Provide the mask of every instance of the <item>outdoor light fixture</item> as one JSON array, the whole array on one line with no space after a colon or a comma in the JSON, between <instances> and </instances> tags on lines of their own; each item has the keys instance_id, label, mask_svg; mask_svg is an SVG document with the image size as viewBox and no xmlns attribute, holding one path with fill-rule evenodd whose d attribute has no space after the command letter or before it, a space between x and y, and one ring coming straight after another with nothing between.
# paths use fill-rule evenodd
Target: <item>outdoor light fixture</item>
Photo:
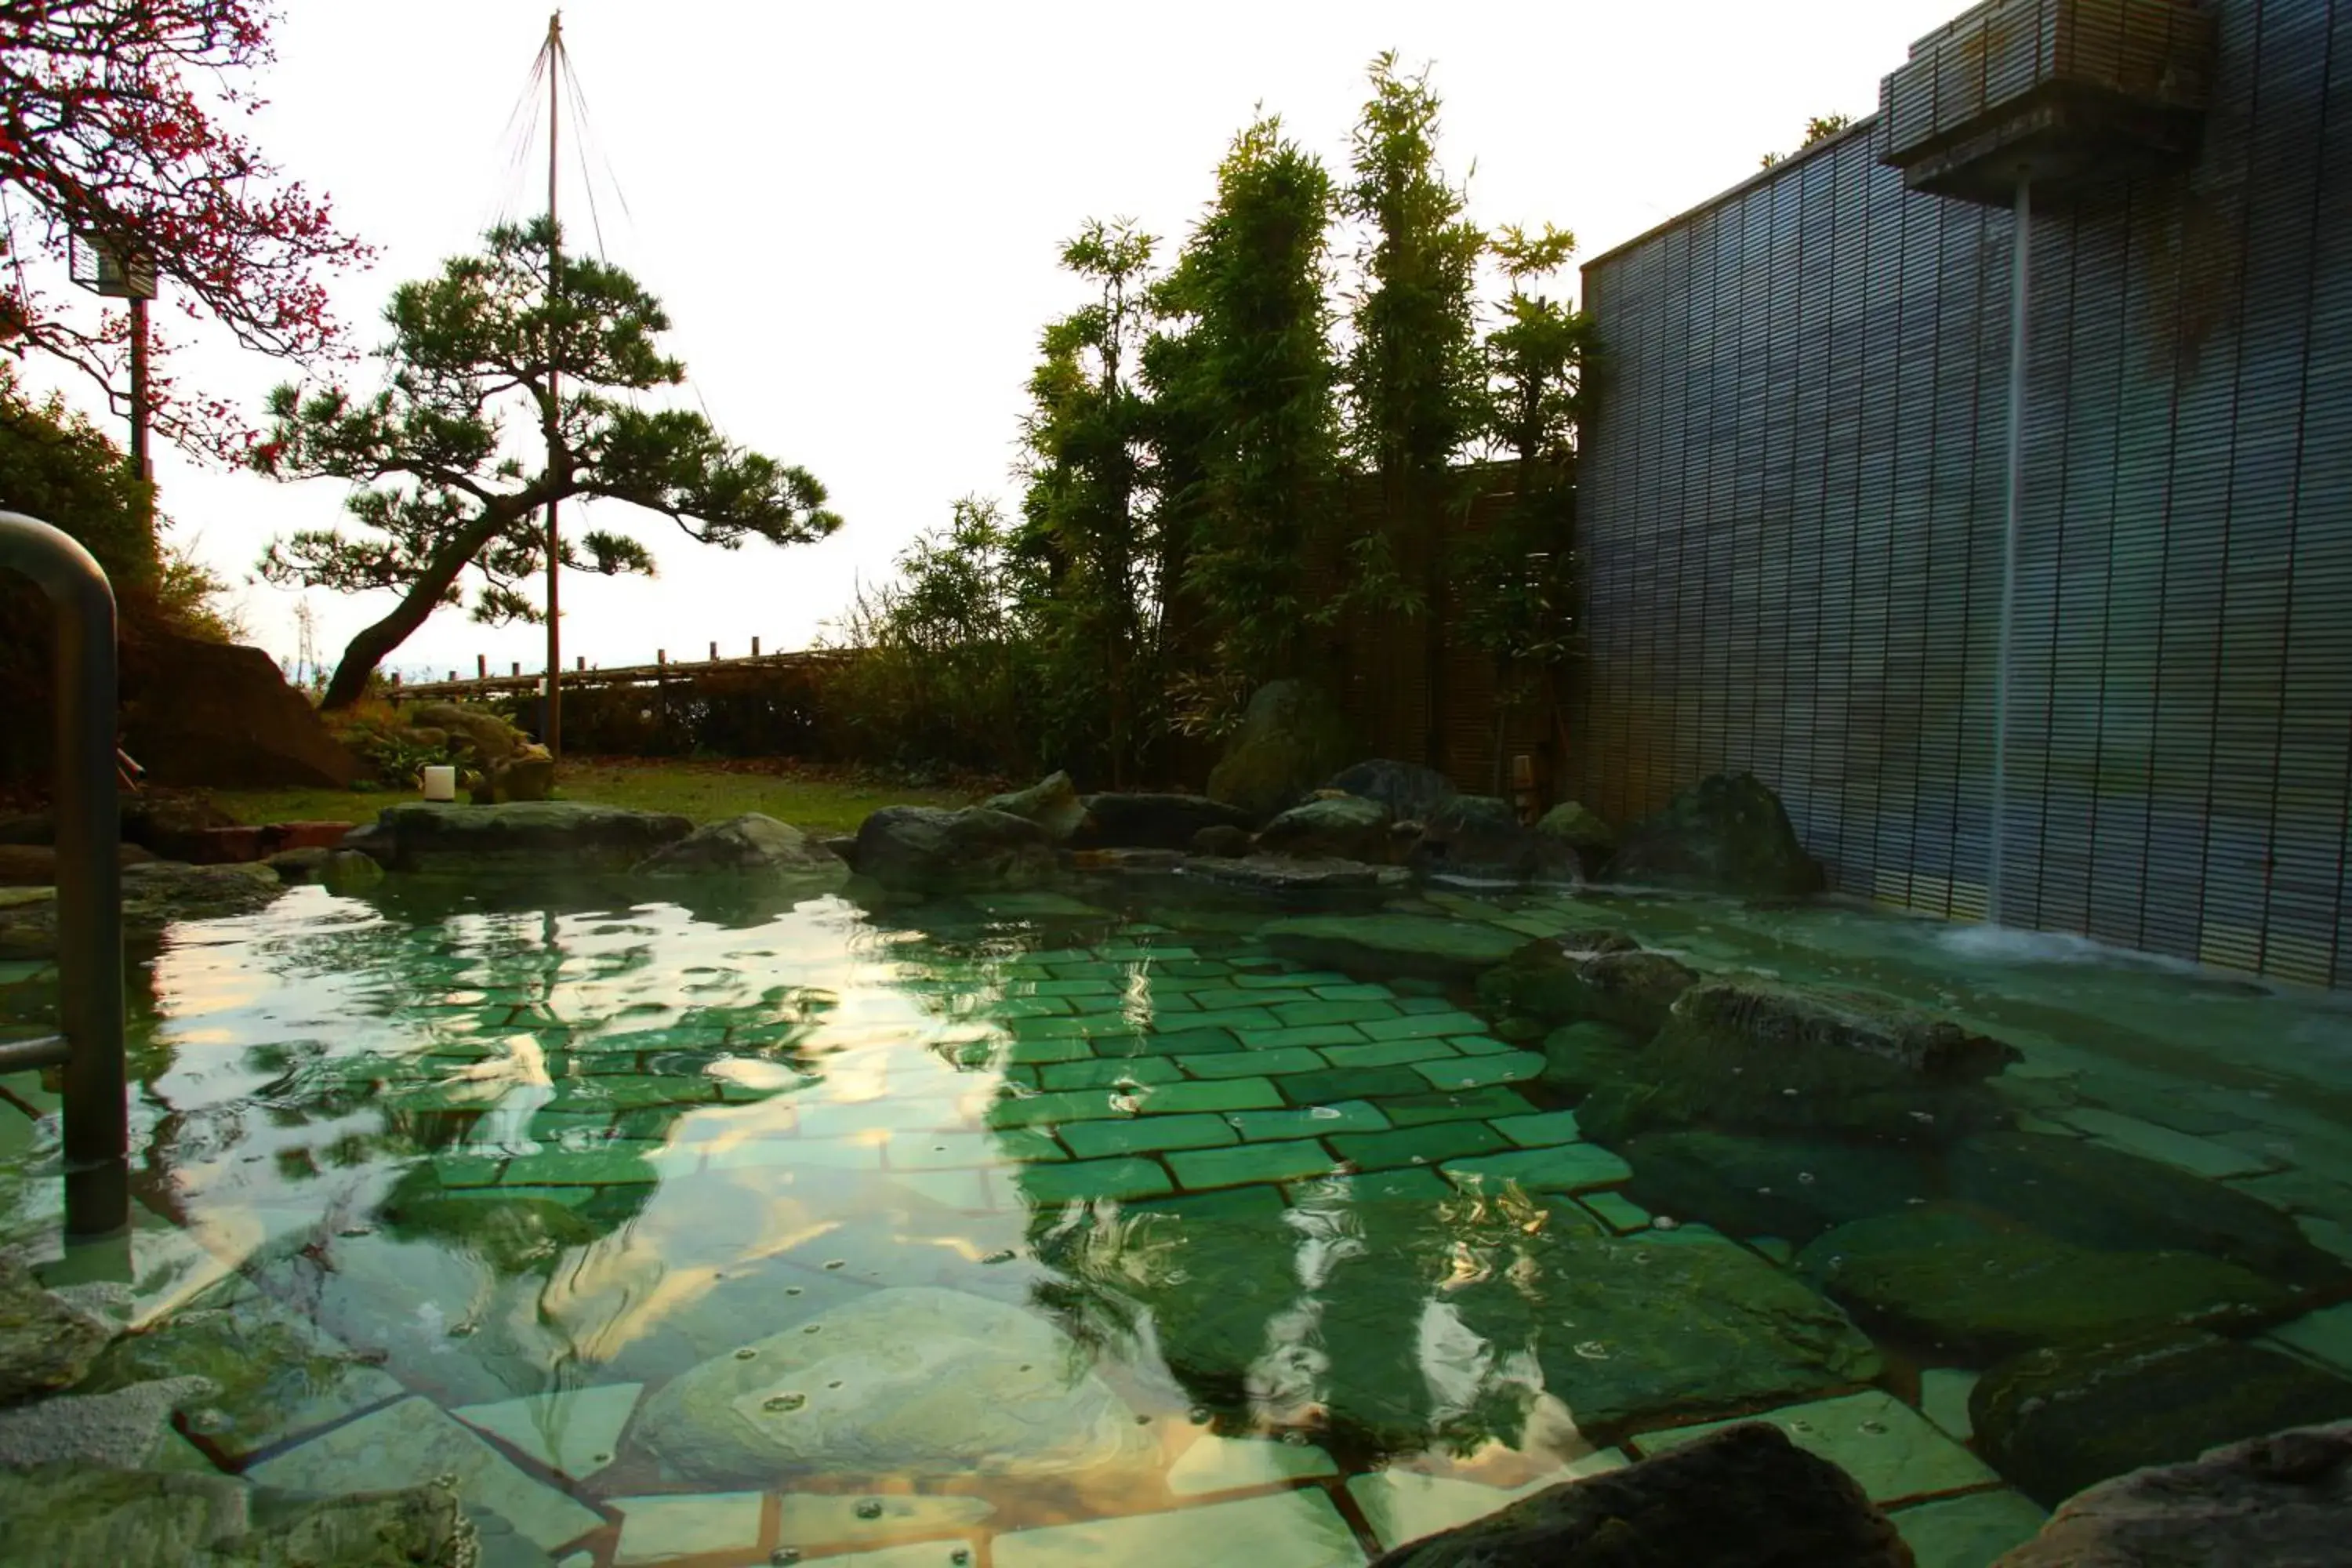
<instances>
[{"instance_id":1,"label":"outdoor light fixture","mask_svg":"<svg viewBox=\"0 0 2352 1568\"><path fill-rule=\"evenodd\" d=\"M119 241L86 233L72 235L69 248L69 277L76 285L100 296L142 301L154 300L158 289L152 258Z\"/></svg>"},{"instance_id":2,"label":"outdoor light fixture","mask_svg":"<svg viewBox=\"0 0 2352 1568\"><path fill-rule=\"evenodd\" d=\"M425 766L422 771L423 798L428 802L450 803L455 801L457 770L454 766L438 764Z\"/></svg>"}]
</instances>

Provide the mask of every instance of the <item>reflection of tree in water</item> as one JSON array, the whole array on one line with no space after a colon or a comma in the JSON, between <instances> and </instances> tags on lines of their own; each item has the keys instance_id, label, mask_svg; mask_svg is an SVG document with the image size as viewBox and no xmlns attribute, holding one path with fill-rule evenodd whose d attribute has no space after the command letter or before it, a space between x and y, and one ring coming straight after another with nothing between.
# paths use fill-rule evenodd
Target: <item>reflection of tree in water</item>
<instances>
[{"instance_id":1,"label":"reflection of tree in water","mask_svg":"<svg viewBox=\"0 0 2352 1568\"><path fill-rule=\"evenodd\" d=\"M1541 1381L1525 1352L1537 1300L1529 1287L1552 1211L1511 1191L1497 1198L1356 1202L1311 1191L1296 1209L1076 1203L1037 1214L1029 1231L1032 1248L1058 1276L1033 1291L1033 1301L1077 1339L1126 1361L1160 1357L1194 1405L1224 1431L1307 1429L1344 1453L1365 1458L1437 1447L1462 1454L1521 1429Z\"/></svg>"}]
</instances>

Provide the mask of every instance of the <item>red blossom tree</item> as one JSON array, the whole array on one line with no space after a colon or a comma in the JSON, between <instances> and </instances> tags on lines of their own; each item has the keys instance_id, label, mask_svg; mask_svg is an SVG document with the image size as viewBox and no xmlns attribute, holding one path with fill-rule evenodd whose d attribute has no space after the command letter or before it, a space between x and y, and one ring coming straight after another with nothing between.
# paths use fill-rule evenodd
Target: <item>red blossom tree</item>
<instances>
[{"instance_id":1,"label":"red blossom tree","mask_svg":"<svg viewBox=\"0 0 2352 1568\"><path fill-rule=\"evenodd\" d=\"M152 258L159 281L188 317L222 322L246 348L299 361L341 347L320 277L323 270L364 263L373 250L335 229L325 201L314 199L220 121L262 106L236 79L270 62L269 10L252 0L0 0L0 343L19 355L33 349L79 368L103 387L117 413L128 413L126 314L111 310L95 330L68 319L58 296L37 286L36 274L58 272L73 232L94 234L121 249ZM232 405L179 388L163 366L169 344L151 332L152 426L191 454L229 458L249 445L254 435Z\"/></svg>"}]
</instances>

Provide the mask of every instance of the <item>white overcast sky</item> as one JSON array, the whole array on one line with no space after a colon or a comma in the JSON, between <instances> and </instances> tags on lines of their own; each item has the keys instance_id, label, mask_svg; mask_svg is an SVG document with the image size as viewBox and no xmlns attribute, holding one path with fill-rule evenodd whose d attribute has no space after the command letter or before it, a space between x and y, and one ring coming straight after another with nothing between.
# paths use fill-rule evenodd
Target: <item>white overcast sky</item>
<instances>
[{"instance_id":1,"label":"white overcast sky","mask_svg":"<svg viewBox=\"0 0 2352 1568\"><path fill-rule=\"evenodd\" d=\"M1879 79L1965 0L1551 0L1514 5L1468 0L1194 0L1194 4L787 5L758 0L571 0L563 26L589 111L590 168L606 253L665 300L690 382L729 438L813 469L847 524L820 545L725 552L691 544L667 521L608 503L586 510L654 546L659 579L566 579L565 650L607 665L721 651L800 647L961 494L1017 495L1010 471L1038 329L1083 297L1054 262L1058 245L1090 216L1131 216L1171 250L1204 205L1227 142L1261 103L1339 174L1372 55L1393 47L1411 68L1427 63L1444 103L1442 153L1482 224L1552 221L1573 230L1591 257L1749 175L1765 150L1793 147L1808 115L1873 110ZM544 0L288 0L253 136L383 255L335 288L338 312L373 347L389 289L465 250L498 212L541 210L544 141L515 169L508 124L549 19ZM273 532L341 520L341 487L200 470L166 448L156 457L164 510L200 556L236 581L255 640L279 657L294 653L296 593L243 582ZM484 627L445 609L391 661L410 672L541 659L541 630ZM184 380L254 405L286 367L201 337L177 362ZM310 593L328 655L391 602ZM567 151L562 204L572 243L593 244L582 171ZM158 320L191 334L167 302Z\"/></svg>"}]
</instances>

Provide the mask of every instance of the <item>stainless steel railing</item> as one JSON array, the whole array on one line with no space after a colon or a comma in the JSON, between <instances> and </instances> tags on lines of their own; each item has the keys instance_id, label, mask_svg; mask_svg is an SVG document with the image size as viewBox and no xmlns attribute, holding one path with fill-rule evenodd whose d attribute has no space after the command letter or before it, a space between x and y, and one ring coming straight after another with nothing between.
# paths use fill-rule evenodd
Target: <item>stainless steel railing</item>
<instances>
[{"instance_id":1,"label":"stainless steel railing","mask_svg":"<svg viewBox=\"0 0 2352 1568\"><path fill-rule=\"evenodd\" d=\"M115 601L103 569L79 543L47 522L0 510L0 569L14 569L36 581L54 605L57 617L54 812L56 829L58 958L61 1036L0 1045L0 1072L56 1065L63 1068L63 1144L67 1232L77 1237L105 1236L125 1229L129 1220L128 1110L119 804L116 768L117 645Z\"/></svg>"}]
</instances>

